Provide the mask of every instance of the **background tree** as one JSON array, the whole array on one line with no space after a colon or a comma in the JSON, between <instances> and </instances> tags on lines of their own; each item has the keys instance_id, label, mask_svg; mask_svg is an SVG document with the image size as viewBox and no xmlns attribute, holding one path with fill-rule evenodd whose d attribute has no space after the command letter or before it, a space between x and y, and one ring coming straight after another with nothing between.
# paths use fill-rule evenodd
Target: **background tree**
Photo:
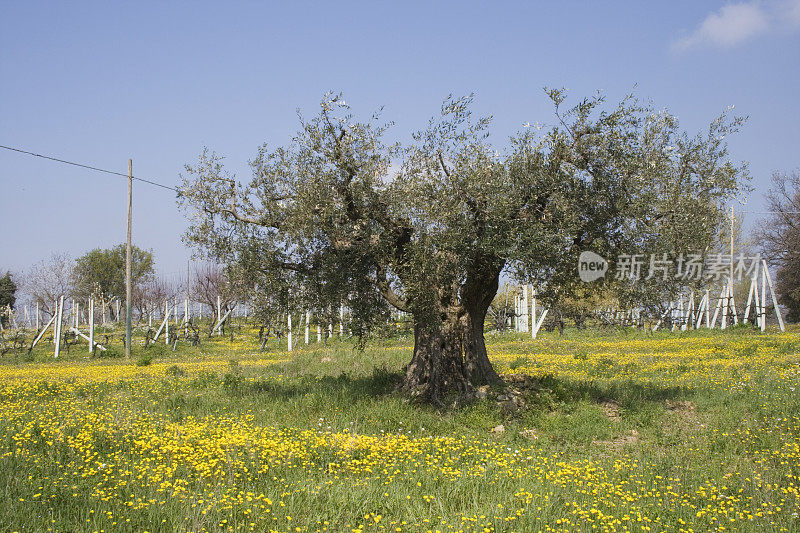
<instances>
[{"instance_id":1,"label":"background tree","mask_svg":"<svg viewBox=\"0 0 800 533\"><path fill-rule=\"evenodd\" d=\"M780 303L786 307L788 311L786 317L789 322L800 322L800 260L796 254L800 247L800 231L792 230L785 239L786 242L795 253L788 254L785 262L778 270L776 274L776 290L780 296Z\"/></svg>"},{"instance_id":2,"label":"background tree","mask_svg":"<svg viewBox=\"0 0 800 533\"><path fill-rule=\"evenodd\" d=\"M515 316L515 309L514 305L515 299L519 292L515 287L508 283L504 283L499 289L487 311L487 316L493 328L500 332L504 332L511 327L512 320Z\"/></svg>"},{"instance_id":3,"label":"background tree","mask_svg":"<svg viewBox=\"0 0 800 533\"><path fill-rule=\"evenodd\" d=\"M760 243L761 253L770 265L776 268L776 289L780 296L780 303L788 308L787 320L794 322L800 321L800 170L795 170L789 173L783 172L774 172L772 178L772 186L766 196L768 209L771 213L761 220L755 231L756 241Z\"/></svg>"},{"instance_id":4,"label":"background tree","mask_svg":"<svg viewBox=\"0 0 800 533\"><path fill-rule=\"evenodd\" d=\"M193 299L208 307L211 318L209 329L209 335L216 323L218 300L219 299L222 317L236 304L236 292L221 266L213 263L199 265L195 270L190 289Z\"/></svg>"},{"instance_id":5,"label":"background tree","mask_svg":"<svg viewBox=\"0 0 800 533\"><path fill-rule=\"evenodd\" d=\"M134 310L140 320L147 320L148 316L159 317L163 317L165 304L168 300L171 306L175 299L181 292L179 287L165 279L161 277L153 276L149 276L144 280L134 285L132 297Z\"/></svg>"},{"instance_id":6,"label":"background tree","mask_svg":"<svg viewBox=\"0 0 800 533\"><path fill-rule=\"evenodd\" d=\"M260 340L265 343L270 333L280 337L284 334L286 327L286 313L292 311L299 313L298 309L290 309L290 294L295 286L291 285L291 279L274 277L260 269L256 268L258 263L245 261L228 266L224 273L226 284L227 299L235 298L239 302L247 304L252 317L261 325ZM320 316L314 316L317 321Z\"/></svg>"},{"instance_id":7,"label":"background tree","mask_svg":"<svg viewBox=\"0 0 800 533\"><path fill-rule=\"evenodd\" d=\"M300 119L302 127L289 146L270 151L263 146L252 163L253 179L245 186L226 173L218 156L206 150L196 166L189 166L179 199L197 218L187 235L190 242L230 264L255 263L251 268L306 288L299 296L314 300L300 303L324 309L346 302L351 311L353 332L362 336L385 315L387 304L412 314L416 344L400 390L438 404L448 392L470 393L474 385L499 380L486 354L483 332L487 311L497 292L501 273L507 269L522 279L544 279L551 288L575 281L579 250L589 248L609 253L633 248L637 241L654 238L674 226L676 205L690 211L694 202L718 214L721 202L735 192L746 170L729 163L723 138L741 123L724 115L705 134L689 139L670 115L654 111L629 98L607 111L602 96L584 100L562 114L563 91L549 91L559 124L541 135L529 128L512 138L504 156L488 143L489 118L473 119L469 108L473 98L447 98L440 111L403 151L382 141L387 126L354 120L340 96L327 95L318 114L310 120ZM392 162L402 157L402 169L395 175L388 173Z\"/></svg>"},{"instance_id":8,"label":"background tree","mask_svg":"<svg viewBox=\"0 0 800 533\"><path fill-rule=\"evenodd\" d=\"M13 310L16 300L17 284L13 281L11 273L7 271L3 277L0 277L0 310L7 310L9 306ZM0 319L2 319L4 328L8 323L9 317L3 314L0 314Z\"/></svg>"},{"instance_id":9,"label":"background tree","mask_svg":"<svg viewBox=\"0 0 800 533\"><path fill-rule=\"evenodd\" d=\"M73 298L84 300L94 297L98 303L104 300L111 310L111 300L116 297L124 302L125 296L125 265L126 251L124 243L109 249L95 249L77 259L73 273ZM152 253L132 245L131 275L134 286L148 280L154 273Z\"/></svg>"},{"instance_id":10,"label":"background tree","mask_svg":"<svg viewBox=\"0 0 800 533\"><path fill-rule=\"evenodd\" d=\"M55 311L55 306L59 297L69 295L72 289L72 275L74 267L74 260L68 254L53 254L51 257L36 264L31 269L24 277L23 282L24 292L29 295L33 305L38 304L41 311L46 315L52 316Z\"/></svg>"}]
</instances>

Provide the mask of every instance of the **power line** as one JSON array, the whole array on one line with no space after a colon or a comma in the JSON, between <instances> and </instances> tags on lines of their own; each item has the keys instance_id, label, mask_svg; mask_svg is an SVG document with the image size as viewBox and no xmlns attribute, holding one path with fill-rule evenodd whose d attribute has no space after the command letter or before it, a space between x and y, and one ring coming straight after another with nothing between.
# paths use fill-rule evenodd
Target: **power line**
<instances>
[{"instance_id":1,"label":"power line","mask_svg":"<svg viewBox=\"0 0 800 533\"><path fill-rule=\"evenodd\" d=\"M0 148L49 160L100 172L119 176L127 178L127 174L100 168L85 164L70 161L36 153L8 146L0 145ZM150 180L133 176L132 179L146 183L169 190L176 192L179 191L175 188Z\"/></svg>"},{"instance_id":2,"label":"power line","mask_svg":"<svg viewBox=\"0 0 800 533\"><path fill-rule=\"evenodd\" d=\"M777 214L792 215L796 215L800 214L800 211L754 211L740 210L739 212L749 213L754 214Z\"/></svg>"}]
</instances>

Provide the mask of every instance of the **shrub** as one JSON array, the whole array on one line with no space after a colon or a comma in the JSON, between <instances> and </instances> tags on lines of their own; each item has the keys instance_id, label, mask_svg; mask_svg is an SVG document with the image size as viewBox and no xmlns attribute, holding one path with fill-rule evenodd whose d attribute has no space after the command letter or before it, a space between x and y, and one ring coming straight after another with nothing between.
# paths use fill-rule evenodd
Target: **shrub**
<instances>
[{"instance_id":1,"label":"shrub","mask_svg":"<svg viewBox=\"0 0 800 533\"><path fill-rule=\"evenodd\" d=\"M106 350L104 351L97 348L94 353L96 357L103 358L121 358L124 354L119 347L113 346L105 346Z\"/></svg>"},{"instance_id":2,"label":"shrub","mask_svg":"<svg viewBox=\"0 0 800 533\"><path fill-rule=\"evenodd\" d=\"M148 353L144 353L139 356L136 362L137 367L138 366L147 366L151 364L153 360L153 358L152 354Z\"/></svg>"},{"instance_id":3,"label":"shrub","mask_svg":"<svg viewBox=\"0 0 800 533\"><path fill-rule=\"evenodd\" d=\"M182 377L187 375L186 370L181 367L174 364L166 369L165 374L169 376L176 377Z\"/></svg>"}]
</instances>

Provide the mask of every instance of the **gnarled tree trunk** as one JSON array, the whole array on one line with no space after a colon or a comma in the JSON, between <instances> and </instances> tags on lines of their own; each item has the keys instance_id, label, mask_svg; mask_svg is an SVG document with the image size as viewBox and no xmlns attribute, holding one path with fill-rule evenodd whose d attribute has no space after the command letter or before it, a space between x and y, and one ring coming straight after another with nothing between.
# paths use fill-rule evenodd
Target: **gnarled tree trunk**
<instances>
[{"instance_id":1,"label":"gnarled tree trunk","mask_svg":"<svg viewBox=\"0 0 800 533\"><path fill-rule=\"evenodd\" d=\"M468 277L462 291L462 302L466 312L466 333L465 350L466 362L471 381L474 385L482 385L500 382L499 377L488 358L484 335L484 325L488 310L499 288L499 277L505 261L495 258L482 257L475 263L482 267L480 271Z\"/></svg>"},{"instance_id":2,"label":"gnarled tree trunk","mask_svg":"<svg viewBox=\"0 0 800 533\"><path fill-rule=\"evenodd\" d=\"M415 342L413 358L406 369L404 380L400 387L402 392L412 397L439 405L447 394L468 395L478 386L499 382L499 377L488 358L484 336L484 323L489 306L498 290L500 265L479 277L469 278L462 288L460 303L434 313L423 313L424 318L415 316Z\"/></svg>"},{"instance_id":3,"label":"gnarled tree trunk","mask_svg":"<svg viewBox=\"0 0 800 533\"><path fill-rule=\"evenodd\" d=\"M402 392L419 400L440 405L444 396L452 392L461 395L467 394L472 388L463 352L464 322L458 315L445 313L445 317L441 321L433 323L429 320L415 320L414 330L415 340L413 357L406 369L404 380L400 388Z\"/></svg>"},{"instance_id":4,"label":"gnarled tree trunk","mask_svg":"<svg viewBox=\"0 0 800 533\"><path fill-rule=\"evenodd\" d=\"M495 383L500 381L500 377L494 369L488 357L484 335L484 323L486 314L486 310L478 311L474 313L467 313L467 326L465 348L465 361L470 380L472 384L477 386Z\"/></svg>"}]
</instances>

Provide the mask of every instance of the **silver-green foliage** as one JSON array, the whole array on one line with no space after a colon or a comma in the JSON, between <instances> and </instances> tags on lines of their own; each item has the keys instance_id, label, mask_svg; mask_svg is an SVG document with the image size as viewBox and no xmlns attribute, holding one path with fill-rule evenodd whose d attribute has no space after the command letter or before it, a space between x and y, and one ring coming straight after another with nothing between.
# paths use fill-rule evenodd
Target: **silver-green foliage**
<instances>
[{"instance_id":1,"label":"silver-green foliage","mask_svg":"<svg viewBox=\"0 0 800 533\"><path fill-rule=\"evenodd\" d=\"M355 119L340 95L326 94L318 113L309 119L300 116L300 129L288 145L272 149L262 146L251 164L253 177L245 184L225 172L220 157L206 149L196 165L189 165L179 200L193 215L188 241L230 265L235 277L260 294L271 294L274 307L310 308L331 314L343 300L352 312L352 332L362 335L384 318L389 305L411 313L418 328L416 357L423 357L433 371L406 377L414 382L438 381L437 392L465 382L481 382L493 378L483 342L483 323L503 270L544 283L544 297L554 301L576 286L575 264L580 251L588 248L607 254L644 250L681 250L711 242L722 217L722 202L737 194L748 174L745 166L730 162L724 138L743 123L725 113L711 124L707 133L691 137L679 129L677 118L627 97L614 107L606 104L602 96L585 99L564 111L565 91L547 90L555 108L556 125L548 129L526 128L511 138L501 152L489 141L490 118L474 118L470 110L472 97L446 98L439 113L404 146L383 141L388 126L374 116L368 122ZM451 365L436 372L436 362L451 356L466 370L456 377ZM428 346L419 346L423 329Z\"/></svg>"}]
</instances>

